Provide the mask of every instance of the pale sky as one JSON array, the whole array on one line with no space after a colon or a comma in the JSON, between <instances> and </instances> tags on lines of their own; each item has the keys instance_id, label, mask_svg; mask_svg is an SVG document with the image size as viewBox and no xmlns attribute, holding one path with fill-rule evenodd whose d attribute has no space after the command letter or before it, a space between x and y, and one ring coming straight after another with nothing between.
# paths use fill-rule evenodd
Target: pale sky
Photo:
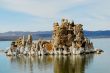
<instances>
[{"instance_id":1,"label":"pale sky","mask_svg":"<svg viewBox=\"0 0 110 73\"><path fill-rule=\"evenodd\" d=\"M53 23L57 21L60 22L62 18L66 18L70 20L70 21L74 20L75 23L79 23L83 24L83 26L84 30L88 30L92 31L99 30L110 30L110 0L0 0L0 32L15 31L48 31L52 30L53 26Z\"/></svg>"}]
</instances>

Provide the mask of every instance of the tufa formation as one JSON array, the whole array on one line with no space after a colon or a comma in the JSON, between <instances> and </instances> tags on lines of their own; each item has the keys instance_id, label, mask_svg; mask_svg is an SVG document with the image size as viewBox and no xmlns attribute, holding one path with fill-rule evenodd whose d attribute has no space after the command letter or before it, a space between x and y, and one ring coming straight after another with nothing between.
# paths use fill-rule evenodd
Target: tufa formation
<instances>
[{"instance_id":1,"label":"tufa formation","mask_svg":"<svg viewBox=\"0 0 110 73\"><path fill-rule=\"evenodd\" d=\"M62 19L61 24L61 26L58 22L54 23L53 35L52 38L53 43L52 41L53 47L53 48L55 51L59 51L64 52L68 54L68 52L72 54L80 54L85 52L86 53L93 52L94 50L93 44L92 41L91 43L89 39L84 36L82 25L83 26L82 24L74 24L74 22L70 22L66 19Z\"/></svg>"},{"instance_id":2,"label":"tufa formation","mask_svg":"<svg viewBox=\"0 0 110 73\"><path fill-rule=\"evenodd\" d=\"M27 40L24 36L19 38L11 43L11 47L6 51L6 55L66 55L81 54L95 53L95 52L97 53L104 52L100 49L96 49L95 51L93 44L88 38L84 36L83 27L83 25L81 24L74 24L74 22L70 22L66 19L62 19L61 24L60 24L57 22L54 23L53 28L52 40L43 40L39 39L39 40L33 42L32 37L32 35L28 35Z\"/></svg>"}]
</instances>

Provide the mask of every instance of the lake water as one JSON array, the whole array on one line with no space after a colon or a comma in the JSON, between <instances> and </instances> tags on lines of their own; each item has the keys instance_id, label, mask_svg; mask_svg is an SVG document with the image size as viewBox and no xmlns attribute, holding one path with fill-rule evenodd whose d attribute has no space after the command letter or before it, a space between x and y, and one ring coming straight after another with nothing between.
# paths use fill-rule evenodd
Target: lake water
<instances>
[{"instance_id":1,"label":"lake water","mask_svg":"<svg viewBox=\"0 0 110 73\"><path fill-rule=\"evenodd\" d=\"M64 56L44 56L28 57L24 56L20 57L8 57L4 55L6 54L0 53L0 73L110 73L110 38L102 38L100 39L92 39L90 40L94 43L94 47L103 49L104 51L104 53L100 54L96 54L80 55ZM9 46L10 46L11 41L10 43L10 41L0 41L0 49L5 49Z\"/></svg>"}]
</instances>

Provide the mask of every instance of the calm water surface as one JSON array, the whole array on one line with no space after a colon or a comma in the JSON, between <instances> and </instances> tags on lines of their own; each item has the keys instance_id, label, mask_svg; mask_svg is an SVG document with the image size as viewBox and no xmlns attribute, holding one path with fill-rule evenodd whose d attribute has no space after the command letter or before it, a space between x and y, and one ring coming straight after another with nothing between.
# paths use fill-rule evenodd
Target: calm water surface
<instances>
[{"instance_id":1,"label":"calm water surface","mask_svg":"<svg viewBox=\"0 0 110 73\"><path fill-rule=\"evenodd\" d=\"M65 56L44 56L28 57L24 56L18 57L8 57L4 55L6 54L0 53L0 73L110 73L110 56L109 58L110 54L110 38L102 38L104 39L100 38L102 39L91 39L91 41L95 44L93 45L97 48L100 48L104 50L104 53L100 54L101 55L96 54L82 55ZM10 45L10 41L0 41L0 49L5 49Z\"/></svg>"}]
</instances>

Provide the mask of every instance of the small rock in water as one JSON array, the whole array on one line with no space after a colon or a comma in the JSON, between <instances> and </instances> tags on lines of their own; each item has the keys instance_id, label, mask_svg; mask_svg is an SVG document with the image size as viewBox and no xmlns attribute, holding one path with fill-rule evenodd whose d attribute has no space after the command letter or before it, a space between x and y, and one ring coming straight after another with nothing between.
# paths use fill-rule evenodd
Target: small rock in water
<instances>
[{"instance_id":1,"label":"small rock in water","mask_svg":"<svg viewBox=\"0 0 110 73\"><path fill-rule=\"evenodd\" d=\"M99 54L103 52L105 52L101 49L96 49L96 53Z\"/></svg>"}]
</instances>

